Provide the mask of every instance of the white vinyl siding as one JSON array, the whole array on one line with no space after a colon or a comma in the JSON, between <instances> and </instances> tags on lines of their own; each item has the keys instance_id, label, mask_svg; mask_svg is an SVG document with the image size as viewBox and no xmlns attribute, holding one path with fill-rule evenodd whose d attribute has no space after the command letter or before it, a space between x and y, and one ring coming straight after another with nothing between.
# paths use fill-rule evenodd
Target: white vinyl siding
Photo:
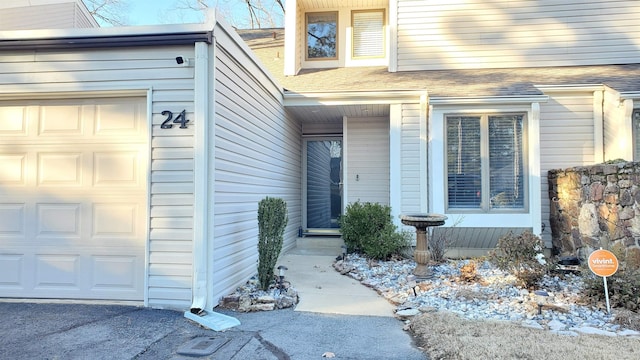
<instances>
[{"instance_id":1,"label":"white vinyl siding","mask_svg":"<svg viewBox=\"0 0 640 360\"><path fill-rule=\"evenodd\" d=\"M398 50L397 57L398 71L427 70L451 68L494 68L589 65L636 62L639 55L640 23L636 20L640 14L640 2L632 0L587 0L583 1L563 0L542 0L538 1L520 0L476 0L445 2L398 0L397 32L398 36Z\"/></svg>"},{"instance_id":2,"label":"white vinyl siding","mask_svg":"<svg viewBox=\"0 0 640 360\"><path fill-rule=\"evenodd\" d=\"M352 16L353 39L352 42L352 57L383 57L385 54L385 39L384 32L385 14L383 10L374 10L370 11L353 11Z\"/></svg>"},{"instance_id":3,"label":"white vinyl siding","mask_svg":"<svg viewBox=\"0 0 640 360\"><path fill-rule=\"evenodd\" d=\"M0 56L0 94L48 92L50 97L61 91L80 93L86 91L119 91L123 89L153 89L152 97L151 162L150 215L148 273L148 304L153 307L187 308L191 305L193 216L189 211L193 205L193 136L197 122L193 117L193 68L176 66L174 53L193 58L193 46L167 48L134 48L84 51L23 52ZM165 118L161 113L164 109L178 113L186 109L187 117L192 120L188 129L180 129L177 125L172 129L159 129Z\"/></svg>"},{"instance_id":4,"label":"white vinyl siding","mask_svg":"<svg viewBox=\"0 0 640 360\"><path fill-rule=\"evenodd\" d=\"M301 222L301 151L302 141L300 125L286 115L281 91L256 64L253 56L245 53L242 48L233 43L233 39L221 31L216 34L215 62L214 109L216 119L212 146L214 157L210 161L211 172L215 177L215 184L212 188L214 232L210 234L210 241L214 241L213 254L213 300L228 294L257 272L257 244L258 234L257 211L259 201L267 196L283 198L287 204L289 223L284 235L283 253L295 246L298 227Z\"/></svg>"},{"instance_id":5,"label":"white vinyl siding","mask_svg":"<svg viewBox=\"0 0 640 360\"><path fill-rule=\"evenodd\" d=\"M401 196L402 208L399 213L420 213L422 208L421 203L422 194L420 174L421 167L420 122L420 103L414 104L402 104L401 152Z\"/></svg>"},{"instance_id":6,"label":"white vinyl siding","mask_svg":"<svg viewBox=\"0 0 640 360\"><path fill-rule=\"evenodd\" d=\"M347 159L346 175L344 181L348 183L347 205L356 201L378 203L389 206L389 184L390 180L389 167L389 118L348 118L346 122L347 130L347 143L345 147L345 155Z\"/></svg>"},{"instance_id":7,"label":"white vinyl siding","mask_svg":"<svg viewBox=\"0 0 640 360\"><path fill-rule=\"evenodd\" d=\"M593 99L592 94L555 94L545 103L541 103L540 118L540 146L541 194L541 210L542 220L545 229L541 235L548 248L551 244L551 230L549 222L549 214L550 201L548 194L547 172L551 169L560 169L569 167L594 164L595 153L594 138Z\"/></svg>"},{"instance_id":8,"label":"white vinyl siding","mask_svg":"<svg viewBox=\"0 0 640 360\"><path fill-rule=\"evenodd\" d=\"M74 0L70 0L62 3L4 8L0 5L0 31L5 30L49 29L87 28L98 27L93 19L87 18L87 14L81 10Z\"/></svg>"}]
</instances>

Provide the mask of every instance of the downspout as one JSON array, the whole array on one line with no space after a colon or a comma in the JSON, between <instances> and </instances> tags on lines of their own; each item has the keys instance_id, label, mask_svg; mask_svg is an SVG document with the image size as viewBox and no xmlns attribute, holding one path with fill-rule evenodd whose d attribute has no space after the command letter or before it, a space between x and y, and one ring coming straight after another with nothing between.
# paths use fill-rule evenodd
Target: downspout
<instances>
[{"instance_id":1,"label":"downspout","mask_svg":"<svg viewBox=\"0 0 640 360\"><path fill-rule=\"evenodd\" d=\"M196 129L194 137L194 220L192 303L190 310L185 312L184 316L212 330L221 331L241 324L236 318L213 312L213 302L210 295L212 286L212 258L213 240L210 236L211 221L209 211L210 197L208 184L211 176L209 165L209 148L209 133L215 124L215 119L209 107L210 99L215 99L209 85L210 77L215 75L209 62L209 45L215 49L216 43L214 37L212 43L200 42L195 43L194 86L194 117Z\"/></svg>"}]
</instances>

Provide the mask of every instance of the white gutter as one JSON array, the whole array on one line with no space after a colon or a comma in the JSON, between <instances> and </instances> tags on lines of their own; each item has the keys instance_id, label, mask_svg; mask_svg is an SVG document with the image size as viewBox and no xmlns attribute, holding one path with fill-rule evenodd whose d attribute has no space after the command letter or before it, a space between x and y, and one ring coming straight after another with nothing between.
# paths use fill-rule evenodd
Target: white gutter
<instances>
[{"instance_id":1,"label":"white gutter","mask_svg":"<svg viewBox=\"0 0 640 360\"><path fill-rule=\"evenodd\" d=\"M546 95L533 95L529 96L506 96L484 97L429 97L429 105L486 105L509 104L528 104L536 102L547 102L549 97Z\"/></svg>"},{"instance_id":2,"label":"white gutter","mask_svg":"<svg viewBox=\"0 0 640 360\"><path fill-rule=\"evenodd\" d=\"M381 104L381 102L387 104L397 104L406 103L407 99L412 99L419 100L426 92L426 90L401 90L397 91L358 91L336 92L303 92L299 93L285 92L284 97L284 107L297 106L335 105Z\"/></svg>"}]
</instances>

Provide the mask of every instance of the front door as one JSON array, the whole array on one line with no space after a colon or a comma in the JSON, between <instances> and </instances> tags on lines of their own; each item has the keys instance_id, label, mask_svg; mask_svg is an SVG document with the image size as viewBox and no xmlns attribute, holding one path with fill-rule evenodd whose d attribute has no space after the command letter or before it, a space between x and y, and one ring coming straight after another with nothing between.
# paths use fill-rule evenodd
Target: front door
<instances>
[{"instance_id":1,"label":"front door","mask_svg":"<svg viewBox=\"0 0 640 360\"><path fill-rule=\"evenodd\" d=\"M305 153L304 190L305 208L303 220L304 226L309 233L338 232L338 219L342 212L342 138L324 138L322 139L305 139Z\"/></svg>"}]
</instances>

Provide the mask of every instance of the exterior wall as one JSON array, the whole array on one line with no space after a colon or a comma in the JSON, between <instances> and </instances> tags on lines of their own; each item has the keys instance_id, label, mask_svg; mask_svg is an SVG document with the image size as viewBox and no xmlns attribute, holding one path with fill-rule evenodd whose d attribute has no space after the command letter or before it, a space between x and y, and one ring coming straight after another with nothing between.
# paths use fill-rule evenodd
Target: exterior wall
<instances>
[{"instance_id":1,"label":"exterior wall","mask_svg":"<svg viewBox=\"0 0 640 360\"><path fill-rule=\"evenodd\" d=\"M210 147L214 154L209 158L216 184L212 186L214 230L209 241L213 241L213 301L228 294L257 272L257 246L258 234L257 211L259 201L267 196L283 198L287 203L289 220L285 235L283 252L295 246L298 228L301 223L301 152L302 145L301 126L284 111L282 89L267 76L249 50L236 34L231 35L223 31L216 31L214 90L214 140Z\"/></svg>"},{"instance_id":2,"label":"exterior wall","mask_svg":"<svg viewBox=\"0 0 640 360\"><path fill-rule=\"evenodd\" d=\"M161 114L165 109L178 113L184 109L189 120L193 115L193 68L177 66L175 62L176 54L193 57L193 47L151 48L137 49L133 48L83 51L30 52L14 52L10 54L0 54L0 98L22 95L36 98L40 95L50 97L68 97L69 91L77 95L97 90L102 95L111 93L122 96L123 91L141 90L152 95L147 100L150 106L151 132L151 147L150 222L148 252L148 305L156 307L188 308L191 302L192 272L193 206L194 200L193 155L193 143L194 125L182 130L177 126L171 129L159 129L166 117Z\"/></svg>"},{"instance_id":3,"label":"exterior wall","mask_svg":"<svg viewBox=\"0 0 640 360\"><path fill-rule=\"evenodd\" d=\"M346 204L358 201L365 202L379 203L385 205L389 205L389 175L389 118L347 118L346 122L347 136L348 141L345 145L347 164L344 181L348 183L348 192L346 200Z\"/></svg>"},{"instance_id":4,"label":"exterior wall","mask_svg":"<svg viewBox=\"0 0 640 360\"><path fill-rule=\"evenodd\" d=\"M604 160L608 160L623 159L629 161L638 159L633 159L633 147L631 118L633 109L633 100L621 100L619 93L609 88L604 91L604 153Z\"/></svg>"},{"instance_id":5,"label":"exterior wall","mask_svg":"<svg viewBox=\"0 0 640 360\"><path fill-rule=\"evenodd\" d=\"M400 214L405 213L420 213L422 209L421 199L422 199L421 191L420 156L420 131L421 107L419 103L413 104L402 104L401 113L401 183L401 209Z\"/></svg>"},{"instance_id":6,"label":"exterior wall","mask_svg":"<svg viewBox=\"0 0 640 360\"><path fill-rule=\"evenodd\" d=\"M0 31L5 30L49 29L87 28L98 27L96 21L90 16L86 10L81 8L85 6L81 3L79 4L74 0L59 0L57 4L56 1L45 1L40 4L31 5L29 1L25 3L11 1L11 8L5 4L0 6Z\"/></svg>"},{"instance_id":7,"label":"exterior wall","mask_svg":"<svg viewBox=\"0 0 640 360\"><path fill-rule=\"evenodd\" d=\"M434 3L430 1L397 0L398 8L397 27L398 41L397 70L402 71L459 68L500 68L635 63L639 55L640 37L640 25L636 20L640 11L640 3L632 0L586 0L577 2L572 0L475 0Z\"/></svg>"},{"instance_id":8,"label":"exterior wall","mask_svg":"<svg viewBox=\"0 0 640 360\"><path fill-rule=\"evenodd\" d=\"M593 93L558 93L552 94L548 102L541 104L540 115L540 145L541 191L541 213L544 226L542 237L548 248L551 244L551 227L549 222L550 200L548 196L548 190L547 171L551 169L574 166L593 164L596 156L594 130Z\"/></svg>"}]
</instances>

